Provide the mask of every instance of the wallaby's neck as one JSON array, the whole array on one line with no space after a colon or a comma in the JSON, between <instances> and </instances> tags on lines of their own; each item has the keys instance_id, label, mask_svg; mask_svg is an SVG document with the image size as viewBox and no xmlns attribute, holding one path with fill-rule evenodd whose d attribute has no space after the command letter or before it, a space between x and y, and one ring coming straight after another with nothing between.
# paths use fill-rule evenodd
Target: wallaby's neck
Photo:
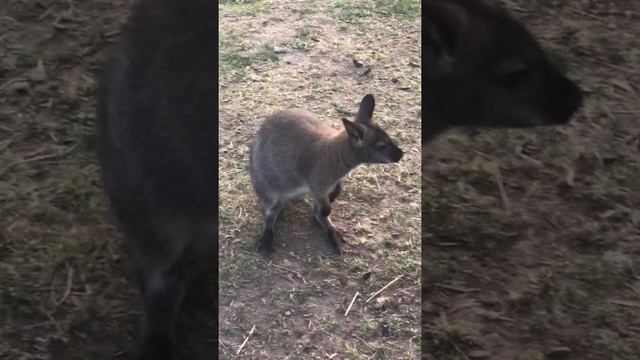
<instances>
[{"instance_id":1,"label":"wallaby's neck","mask_svg":"<svg viewBox=\"0 0 640 360\"><path fill-rule=\"evenodd\" d=\"M327 176L333 177L337 180L343 177L360 164L352 148L347 133L344 131L343 131L326 140L323 147L321 156L325 158L323 162Z\"/></svg>"},{"instance_id":2,"label":"wallaby's neck","mask_svg":"<svg viewBox=\"0 0 640 360\"><path fill-rule=\"evenodd\" d=\"M423 109L422 132L422 144L424 145L432 141L448 129L447 122L440 113L438 105L433 99L427 97L427 99L423 101Z\"/></svg>"}]
</instances>

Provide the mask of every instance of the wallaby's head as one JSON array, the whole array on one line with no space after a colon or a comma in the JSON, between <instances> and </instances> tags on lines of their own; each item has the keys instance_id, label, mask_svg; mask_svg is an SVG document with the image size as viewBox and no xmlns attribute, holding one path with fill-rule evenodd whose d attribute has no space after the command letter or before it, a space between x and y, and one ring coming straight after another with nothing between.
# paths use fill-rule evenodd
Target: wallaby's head
<instances>
[{"instance_id":1,"label":"wallaby's head","mask_svg":"<svg viewBox=\"0 0 640 360\"><path fill-rule=\"evenodd\" d=\"M378 126L372 123L372 117L375 106L375 101L373 95L367 94L362 100L354 122L342 118L349 141L350 146L354 153L357 161L361 163L388 163L397 162L403 157L403 151L397 147L385 131Z\"/></svg>"},{"instance_id":2,"label":"wallaby's head","mask_svg":"<svg viewBox=\"0 0 640 360\"><path fill-rule=\"evenodd\" d=\"M427 46L424 51L425 63L423 78L427 87L425 99L426 118L423 127L424 131L438 132L454 126L523 128L567 123L582 102L582 95L578 87L555 67L529 31L520 23L511 17L503 10L489 6L480 0L429 0L426 5L426 18L423 24ZM426 134L425 141L432 135Z\"/></svg>"}]
</instances>

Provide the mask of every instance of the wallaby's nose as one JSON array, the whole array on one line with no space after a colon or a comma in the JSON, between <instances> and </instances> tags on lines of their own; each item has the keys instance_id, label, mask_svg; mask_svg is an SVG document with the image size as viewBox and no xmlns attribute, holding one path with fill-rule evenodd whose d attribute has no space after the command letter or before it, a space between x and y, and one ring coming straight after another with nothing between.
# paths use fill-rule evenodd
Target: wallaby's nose
<instances>
[{"instance_id":1,"label":"wallaby's nose","mask_svg":"<svg viewBox=\"0 0 640 360\"><path fill-rule=\"evenodd\" d=\"M558 121L563 123L568 122L571 118L578 110L582 105L584 100L584 96L580 88L574 83L566 78L564 86L565 86L565 96L560 99L556 112L556 114Z\"/></svg>"},{"instance_id":2,"label":"wallaby's nose","mask_svg":"<svg viewBox=\"0 0 640 360\"><path fill-rule=\"evenodd\" d=\"M392 154L391 159L393 162L397 162L401 160L403 156L404 153L403 152L400 148L396 148Z\"/></svg>"}]
</instances>

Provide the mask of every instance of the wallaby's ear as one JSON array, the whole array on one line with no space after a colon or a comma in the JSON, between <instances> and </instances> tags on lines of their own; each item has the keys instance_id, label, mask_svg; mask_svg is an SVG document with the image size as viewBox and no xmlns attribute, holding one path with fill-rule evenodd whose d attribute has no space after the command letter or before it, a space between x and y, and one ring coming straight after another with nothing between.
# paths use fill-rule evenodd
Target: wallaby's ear
<instances>
[{"instance_id":1,"label":"wallaby's ear","mask_svg":"<svg viewBox=\"0 0 640 360\"><path fill-rule=\"evenodd\" d=\"M342 119L346 131L349 136L350 137L359 142L363 140L365 130L363 126L356 123L350 121L345 118Z\"/></svg>"},{"instance_id":2,"label":"wallaby's ear","mask_svg":"<svg viewBox=\"0 0 640 360\"><path fill-rule=\"evenodd\" d=\"M423 30L424 28L428 46L438 57L447 58L453 58L460 50L460 46L462 46L463 38L468 30L470 22L468 11L457 3L448 1L432 0L426 2L424 11L425 15L425 21L423 21Z\"/></svg>"},{"instance_id":3,"label":"wallaby's ear","mask_svg":"<svg viewBox=\"0 0 640 360\"><path fill-rule=\"evenodd\" d=\"M375 105L375 101L373 95L368 94L363 97L355 121L357 123L366 123L370 122L372 118Z\"/></svg>"}]
</instances>

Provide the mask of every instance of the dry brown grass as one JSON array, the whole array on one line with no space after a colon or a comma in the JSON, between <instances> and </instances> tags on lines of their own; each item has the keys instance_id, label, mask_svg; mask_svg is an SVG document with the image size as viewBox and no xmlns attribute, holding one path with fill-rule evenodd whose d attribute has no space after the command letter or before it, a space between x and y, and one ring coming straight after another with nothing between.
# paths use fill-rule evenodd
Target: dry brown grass
<instances>
[{"instance_id":1,"label":"dry brown grass","mask_svg":"<svg viewBox=\"0 0 640 360\"><path fill-rule=\"evenodd\" d=\"M105 221L105 203L99 184L93 153L95 71L102 59L101 51L108 46L109 35L118 27L123 15L124 1L91 1L86 3L48 0L39 2L7 1L0 8L0 282L0 359L72 359L105 358L127 349L130 341L127 337L137 324L134 289L128 282L116 235Z\"/></svg>"}]
</instances>

